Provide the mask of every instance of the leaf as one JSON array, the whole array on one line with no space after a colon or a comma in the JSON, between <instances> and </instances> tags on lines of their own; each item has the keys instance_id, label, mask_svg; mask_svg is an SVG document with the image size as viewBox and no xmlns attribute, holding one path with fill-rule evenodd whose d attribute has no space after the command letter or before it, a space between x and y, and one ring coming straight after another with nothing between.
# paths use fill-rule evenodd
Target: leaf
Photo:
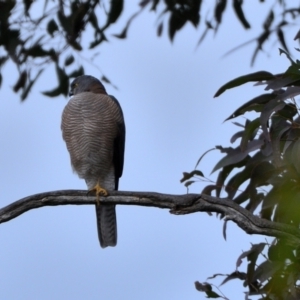
<instances>
[{"instance_id":1,"label":"leaf","mask_svg":"<svg viewBox=\"0 0 300 300\"><path fill-rule=\"evenodd\" d=\"M289 51L286 44L284 34L281 28L279 27L277 30L277 35L278 39L280 42L282 46L285 50L285 51L289 53Z\"/></svg>"},{"instance_id":2,"label":"leaf","mask_svg":"<svg viewBox=\"0 0 300 300\"><path fill-rule=\"evenodd\" d=\"M67 66L71 65L74 61L74 56L73 55L69 55L65 60L65 64L64 62L65 66Z\"/></svg>"},{"instance_id":3,"label":"leaf","mask_svg":"<svg viewBox=\"0 0 300 300\"><path fill-rule=\"evenodd\" d=\"M227 90L241 85L249 82L253 82L265 80L269 80L274 78L274 74L273 76L271 73L264 71L261 71L257 72L238 77L233 80L230 81L224 85L220 88L219 89L214 96L215 97L217 97Z\"/></svg>"},{"instance_id":4,"label":"leaf","mask_svg":"<svg viewBox=\"0 0 300 300\"><path fill-rule=\"evenodd\" d=\"M251 152L258 149L262 146L264 142L260 140L249 141L247 149L244 150L246 151L241 151L240 147L238 147L234 149L224 157L216 164L211 173L213 173L217 170L226 166L230 165L235 164L241 161Z\"/></svg>"},{"instance_id":5,"label":"leaf","mask_svg":"<svg viewBox=\"0 0 300 300\"><path fill-rule=\"evenodd\" d=\"M61 69L57 64L56 66L56 70L58 81L58 86L55 88L49 91L41 92L46 96L51 97L55 97L61 95L62 93L65 97L66 96L68 95L69 87L69 78L63 69Z\"/></svg>"},{"instance_id":6,"label":"leaf","mask_svg":"<svg viewBox=\"0 0 300 300\"><path fill-rule=\"evenodd\" d=\"M100 30L98 23L98 21L97 17L95 13L95 11L91 11L93 12L90 12L89 19L89 21L93 28L97 30L96 31Z\"/></svg>"},{"instance_id":7,"label":"leaf","mask_svg":"<svg viewBox=\"0 0 300 300\"><path fill-rule=\"evenodd\" d=\"M263 25L263 27L265 30L265 31L269 30L270 27L274 20L274 14L273 10L271 10L265 21Z\"/></svg>"},{"instance_id":8,"label":"leaf","mask_svg":"<svg viewBox=\"0 0 300 300\"><path fill-rule=\"evenodd\" d=\"M299 70L300 65L299 65L295 63L296 64L293 64L288 68L284 74L284 76L286 76L296 80L299 80L300 78L300 68Z\"/></svg>"},{"instance_id":9,"label":"leaf","mask_svg":"<svg viewBox=\"0 0 300 300\"><path fill-rule=\"evenodd\" d=\"M253 280L259 280L260 284L264 282L273 276L277 271L281 269L284 265L282 262L273 262L266 260L257 267L254 272L253 276Z\"/></svg>"},{"instance_id":10,"label":"leaf","mask_svg":"<svg viewBox=\"0 0 300 300\"><path fill-rule=\"evenodd\" d=\"M159 38L162 34L163 28L163 22L161 22L157 28L157 35Z\"/></svg>"},{"instance_id":11,"label":"leaf","mask_svg":"<svg viewBox=\"0 0 300 300\"><path fill-rule=\"evenodd\" d=\"M65 16L61 10L58 10L57 16L60 23L64 30L66 34L72 35L71 24L71 23L68 17ZM55 25L50 25L53 26Z\"/></svg>"},{"instance_id":12,"label":"leaf","mask_svg":"<svg viewBox=\"0 0 300 300\"><path fill-rule=\"evenodd\" d=\"M266 245L266 243L261 243L257 244L253 244L250 250L243 252L238 258L236 264L237 269L241 264L243 259L247 257L248 261L249 261L253 264L255 264L256 261L258 256L263 250Z\"/></svg>"},{"instance_id":13,"label":"leaf","mask_svg":"<svg viewBox=\"0 0 300 300\"><path fill-rule=\"evenodd\" d=\"M217 3L215 7L215 11L214 15L217 22L217 23L221 23L222 21L222 17L224 12L226 8L227 2L227 0L219 0L221 1L217 1Z\"/></svg>"},{"instance_id":14,"label":"leaf","mask_svg":"<svg viewBox=\"0 0 300 300\"><path fill-rule=\"evenodd\" d=\"M201 194L211 195L212 191L217 190L218 187L215 185L207 185L201 192ZM210 212L209 214L211 215Z\"/></svg>"},{"instance_id":15,"label":"leaf","mask_svg":"<svg viewBox=\"0 0 300 300\"><path fill-rule=\"evenodd\" d=\"M226 186L225 190L228 194L227 198L232 199L233 199L237 192L240 186L246 181L250 178L252 172L253 166L252 167L245 167L242 171L237 173L233 176L230 179L227 183Z\"/></svg>"},{"instance_id":16,"label":"leaf","mask_svg":"<svg viewBox=\"0 0 300 300\"><path fill-rule=\"evenodd\" d=\"M110 10L108 14L108 19L107 23L110 24L115 23L121 14L123 10L123 0L112 0L110 1L111 5L110 6Z\"/></svg>"},{"instance_id":17,"label":"leaf","mask_svg":"<svg viewBox=\"0 0 300 300\"><path fill-rule=\"evenodd\" d=\"M127 32L131 23L134 19L135 18L142 12L140 11L136 12L138 13L133 14L127 22L124 28L120 34L116 34L112 35L120 39L125 39L127 36Z\"/></svg>"},{"instance_id":18,"label":"leaf","mask_svg":"<svg viewBox=\"0 0 300 300\"><path fill-rule=\"evenodd\" d=\"M280 48L279 49L279 54L282 55L280 54L285 54L290 61L292 65L296 64L294 60L293 60L288 52Z\"/></svg>"},{"instance_id":19,"label":"leaf","mask_svg":"<svg viewBox=\"0 0 300 300\"><path fill-rule=\"evenodd\" d=\"M183 176L181 180L179 181L182 183L187 180L195 176L197 176L204 177L203 173L199 170L193 170L193 171L189 173L187 172L183 172Z\"/></svg>"},{"instance_id":20,"label":"leaf","mask_svg":"<svg viewBox=\"0 0 300 300\"><path fill-rule=\"evenodd\" d=\"M217 294L217 293L212 290L212 286L208 283L204 282L205 283L201 283L197 281L196 283L195 281L195 287L198 291L205 292L207 296L207 298L220 298L221 296Z\"/></svg>"},{"instance_id":21,"label":"leaf","mask_svg":"<svg viewBox=\"0 0 300 300\"><path fill-rule=\"evenodd\" d=\"M208 153L213 150L216 150L216 148L212 148L204 152L198 160L195 166L195 170L199 164L204 156Z\"/></svg>"},{"instance_id":22,"label":"leaf","mask_svg":"<svg viewBox=\"0 0 300 300\"><path fill-rule=\"evenodd\" d=\"M75 70L68 75L68 77L73 78L75 78L79 76L84 75L84 69L81 65L79 68L80 69Z\"/></svg>"},{"instance_id":23,"label":"leaf","mask_svg":"<svg viewBox=\"0 0 300 300\"><path fill-rule=\"evenodd\" d=\"M41 45L36 45L30 48L25 50L26 54L33 57L42 57L49 56L49 51L44 50Z\"/></svg>"},{"instance_id":24,"label":"leaf","mask_svg":"<svg viewBox=\"0 0 300 300\"><path fill-rule=\"evenodd\" d=\"M225 181L228 177L234 168L236 166L232 165L230 165L225 167L219 172L216 183L216 196L219 197L220 197L221 192L224 185Z\"/></svg>"},{"instance_id":25,"label":"leaf","mask_svg":"<svg viewBox=\"0 0 300 300\"><path fill-rule=\"evenodd\" d=\"M33 0L23 0L25 11L25 13L28 17L29 13L29 10L33 2Z\"/></svg>"},{"instance_id":26,"label":"leaf","mask_svg":"<svg viewBox=\"0 0 300 300\"><path fill-rule=\"evenodd\" d=\"M262 111L263 105L272 100L276 98L276 95L272 94L263 94L259 96L252 99L241 106L232 114L226 119L225 118L224 122L237 117L238 116L242 115L246 112L254 111L258 112Z\"/></svg>"},{"instance_id":27,"label":"leaf","mask_svg":"<svg viewBox=\"0 0 300 300\"><path fill-rule=\"evenodd\" d=\"M33 85L37 80L39 76L40 76L43 71L43 70L44 69L40 70L39 71L33 80L30 80L28 84L23 90L22 94L21 95L21 101L24 101L27 97Z\"/></svg>"},{"instance_id":28,"label":"leaf","mask_svg":"<svg viewBox=\"0 0 300 300\"><path fill-rule=\"evenodd\" d=\"M188 188L189 186L195 182L196 181L190 180L192 181L186 181L184 185L184 186Z\"/></svg>"},{"instance_id":29,"label":"leaf","mask_svg":"<svg viewBox=\"0 0 300 300\"><path fill-rule=\"evenodd\" d=\"M281 77L275 78L271 80L267 81L267 85L265 88L265 90L269 90L271 89L275 91L276 91L280 90L288 85L297 81L300 79L300 77L298 78L293 78L289 76L287 77L285 76L284 78L283 76ZM289 75L288 73L287 75Z\"/></svg>"},{"instance_id":30,"label":"leaf","mask_svg":"<svg viewBox=\"0 0 300 300\"><path fill-rule=\"evenodd\" d=\"M169 21L169 36L171 41L173 41L175 35L177 31L179 31L185 24L187 20L187 19L182 16L176 9L171 15Z\"/></svg>"},{"instance_id":31,"label":"leaf","mask_svg":"<svg viewBox=\"0 0 300 300\"><path fill-rule=\"evenodd\" d=\"M270 139L268 129L268 122L271 115L279 110L280 110L286 105L285 102L281 102L277 100L278 101L271 101L266 104L263 109L260 116L260 121L265 138L268 142Z\"/></svg>"},{"instance_id":32,"label":"leaf","mask_svg":"<svg viewBox=\"0 0 300 300\"><path fill-rule=\"evenodd\" d=\"M230 142L230 143L234 143L237 139L242 137L244 132L244 130L242 131L237 132L231 137Z\"/></svg>"},{"instance_id":33,"label":"leaf","mask_svg":"<svg viewBox=\"0 0 300 300\"><path fill-rule=\"evenodd\" d=\"M18 92L20 88L24 88L25 84L26 86L27 77L27 73L28 72L24 71L20 74L18 81L16 83L13 88L14 92Z\"/></svg>"},{"instance_id":34,"label":"leaf","mask_svg":"<svg viewBox=\"0 0 300 300\"><path fill-rule=\"evenodd\" d=\"M220 285L220 286L226 283L231 280L236 279L245 280L246 278L246 273L237 271L236 271L232 273L225 278Z\"/></svg>"},{"instance_id":35,"label":"leaf","mask_svg":"<svg viewBox=\"0 0 300 300\"><path fill-rule=\"evenodd\" d=\"M52 19L48 22L47 27L47 31L49 34L50 35L53 37L54 32L57 31L58 31L58 27L54 19Z\"/></svg>"},{"instance_id":36,"label":"leaf","mask_svg":"<svg viewBox=\"0 0 300 300\"><path fill-rule=\"evenodd\" d=\"M256 39L257 43L257 46L253 54L251 61L251 65L252 67L254 63L257 55L260 50L262 50L262 47L264 43L268 38L271 33L271 31L267 30L265 31Z\"/></svg>"},{"instance_id":37,"label":"leaf","mask_svg":"<svg viewBox=\"0 0 300 300\"><path fill-rule=\"evenodd\" d=\"M229 220L225 220L223 226L223 232L222 230L223 234L223 237L226 242L227 235L226 237L227 225L227 221Z\"/></svg>"},{"instance_id":38,"label":"leaf","mask_svg":"<svg viewBox=\"0 0 300 300\"><path fill-rule=\"evenodd\" d=\"M244 13L242 9L243 0L233 0L233 6L234 10L236 13L238 17L238 18L243 25L245 29L249 29L251 27L247 20L246 19Z\"/></svg>"},{"instance_id":39,"label":"leaf","mask_svg":"<svg viewBox=\"0 0 300 300\"><path fill-rule=\"evenodd\" d=\"M260 127L260 121L259 117L250 122L246 125L245 130L242 137L240 145L242 151L245 151L247 148L248 142L252 140L255 136L259 127Z\"/></svg>"}]
</instances>

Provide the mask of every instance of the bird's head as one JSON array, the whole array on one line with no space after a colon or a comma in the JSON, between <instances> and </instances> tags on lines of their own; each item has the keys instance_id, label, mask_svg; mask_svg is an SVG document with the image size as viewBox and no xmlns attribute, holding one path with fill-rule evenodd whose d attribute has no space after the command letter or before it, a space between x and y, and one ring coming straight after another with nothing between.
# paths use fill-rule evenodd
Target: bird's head
<instances>
[{"instance_id":1,"label":"bird's head","mask_svg":"<svg viewBox=\"0 0 300 300\"><path fill-rule=\"evenodd\" d=\"M107 94L105 88L101 82L96 78L92 76L88 75L82 75L73 80L70 86L69 96L71 96L84 92L89 92L101 94Z\"/></svg>"}]
</instances>

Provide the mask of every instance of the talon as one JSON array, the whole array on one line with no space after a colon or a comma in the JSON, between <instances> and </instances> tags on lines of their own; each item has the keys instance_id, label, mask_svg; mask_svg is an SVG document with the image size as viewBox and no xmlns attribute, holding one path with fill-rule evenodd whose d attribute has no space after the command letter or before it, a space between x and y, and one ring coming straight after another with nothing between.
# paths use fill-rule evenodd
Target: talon
<instances>
[{"instance_id":1,"label":"talon","mask_svg":"<svg viewBox=\"0 0 300 300\"><path fill-rule=\"evenodd\" d=\"M95 192L97 199L96 198L97 205L100 205L100 196L107 196L108 194L108 192L97 183L95 187L89 191L89 193L95 191Z\"/></svg>"}]
</instances>

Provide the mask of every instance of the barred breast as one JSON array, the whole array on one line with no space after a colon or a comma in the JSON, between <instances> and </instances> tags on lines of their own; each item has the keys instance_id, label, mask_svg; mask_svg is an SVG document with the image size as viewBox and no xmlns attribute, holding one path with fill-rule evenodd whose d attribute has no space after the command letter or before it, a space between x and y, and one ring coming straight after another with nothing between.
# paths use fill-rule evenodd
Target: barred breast
<instances>
[{"instance_id":1,"label":"barred breast","mask_svg":"<svg viewBox=\"0 0 300 300\"><path fill-rule=\"evenodd\" d=\"M117 123L122 121L122 116L119 108L113 100L108 95L83 92L73 97L66 106L63 112L61 125L63 136L70 154L73 169L78 173L79 177L86 179L87 184L90 178L94 182L96 177L101 183L105 178L107 174L111 174L113 155L112 151L115 138L118 130ZM94 186L91 182L89 185Z\"/></svg>"}]
</instances>

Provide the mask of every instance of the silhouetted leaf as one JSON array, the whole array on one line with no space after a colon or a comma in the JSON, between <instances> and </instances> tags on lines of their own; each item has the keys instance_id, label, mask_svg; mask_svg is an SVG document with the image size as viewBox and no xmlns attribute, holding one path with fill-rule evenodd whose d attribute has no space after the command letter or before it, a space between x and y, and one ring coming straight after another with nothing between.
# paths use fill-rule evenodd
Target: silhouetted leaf
<instances>
[{"instance_id":1,"label":"silhouetted leaf","mask_svg":"<svg viewBox=\"0 0 300 300\"><path fill-rule=\"evenodd\" d=\"M91 25L92 25L94 29L98 30L96 31L100 30L98 23L98 20L96 15L94 11L92 11L89 16L89 21Z\"/></svg>"},{"instance_id":2,"label":"silhouetted leaf","mask_svg":"<svg viewBox=\"0 0 300 300\"><path fill-rule=\"evenodd\" d=\"M12 0L8 1L1 1L0 4L0 20L5 23L7 22L9 17L11 13L11 12L15 6L16 2L15 0Z\"/></svg>"},{"instance_id":3,"label":"silhouetted leaf","mask_svg":"<svg viewBox=\"0 0 300 300\"><path fill-rule=\"evenodd\" d=\"M49 34L50 35L53 37L54 32L58 30L58 27L54 19L52 19L48 22L47 27L47 31Z\"/></svg>"},{"instance_id":4,"label":"silhouetted leaf","mask_svg":"<svg viewBox=\"0 0 300 300\"><path fill-rule=\"evenodd\" d=\"M46 96L50 97L54 97L58 96L62 94L65 96L69 95L68 94L69 88L69 78L63 69L61 69L57 64L56 66L56 70L58 81L59 82L57 87L52 90L43 92L41 93L44 94Z\"/></svg>"},{"instance_id":5,"label":"silhouetted leaf","mask_svg":"<svg viewBox=\"0 0 300 300\"><path fill-rule=\"evenodd\" d=\"M42 57L49 56L49 51L44 50L41 45L38 44L30 48L25 50L26 54L33 57Z\"/></svg>"},{"instance_id":6,"label":"silhouetted leaf","mask_svg":"<svg viewBox=\"0 0 300 300\"><path fill-rule=\"evenodd\" d=\"M222 21L223 12L224 12L226 8L227 0L219 0L221 1L217 1L217 3L215 7L215 18L217 22L217 23L221 23Z\"/></svg>"},{"instance_id":7,"label":"silhouetted leaf","mask_svg":"<svg viewBox=\"0 0 300 300\"><path fill-rule=\"evenodd\" d=\"M233 0L233 6L234 10L236 13L238 17L238 18L243 25L245 29L249 29L250 27L250 25L246 19L242 8L243 0Z\"/></svg>"},{"instance_id":8,"label":"silhouetted leaf","mask_svg":"<svg viewBox=\"0 0 300 300\"><path fill-rule=\"evenodd\" d=\"M68 77L73 78L75 78L79 76L84 75L84 68L81 66L80 65L79 69L75 70L74 71L70 73Z\"/></svg>"},{"instance_id":9,"label":"silhouetted leaf","mask_svg":"<svg viewBox=\"0 0 300 300\"><path fill-rule=\"evenodd\" d=\"M159 36L160 37L162 33L163 29L163 22L161 22L157 28L157 36Z\"/></svg>"},{"instance_id":10,"label":"silhouetted leaf","mask_svg":"<svg viewBox=\"0 0 300 300\"><path fill-rule=\"evenodd\" d=\"M297 80L299 80L300 76L300 65L299 65L295 63L296 64L293 64L288 68L284 74L284 76L288 76L290 78Z\"/></svg>"},{"instance_id":11,"label":"silhouetted leaf","mask_svg":"<svg viewBox=\"0 0 300 300\"><path fill-rule=\"evenodd\" d=\"M22 93L21 96L21 101L24 101L27 97L32 87L37 80L39 76L40 76L43 71L44 70L39 70L37 74L33 80L30 80L26 87L24 88Z\"/></svg>"},{"instance_id":12,"label":"silhouetted leaf","mask_svg":"<svg viewBox=\"0 0 300 300\"><path fill-rule=\"evenodd\" d=\"M257 43L257 46L253 54L251 61L251 66L253 66L254 62L259 51L262 50L262 47L264 43L268 38L271 33L271 31L267 30L265 31L256 39Z\"/></svg>"},{"instance_id":13,"label":"silhouetted leaf","mask_svg":"<svg viewBox=\"0 0 300 300\"><path fill-rule=\"evenodd\" d=\"M73 55L69 55L65 60L65 66L67 66L71 65L74 61L74 56Z\"/></svg>"},{"instance_id":14,"label":"silhouetted leaf","mask_svg":"<svg viewBox=\"0 0 300 300\"><path fill-rule=\"evenodd\" d=\"M240 147L238 147L234 149L224 157L216 164L211 173L213 173L217 170L226 166L230 165L235 164L241 161L251 152L258 149L262 146L264 142L261 140L253 140L248 143L247 149L244 150L246 151L241 151Z\"/></svg>"},{"instance_id":15,"label":"silhouetted leaf","mask_svg":"<svg viewBox=\"0 0 300 300\"><path fill-rule=\"evenodd\" d=\"M123 10L123 0L111 0L110 3L110 10L108 14L108 19L107 23L111 24L112 23L116 22L119 17L121 14Z\"/></svg>"},{"instance_id":16,"label":"silhouetted leaf","mask_svg":"<svg viewBox=\"0 0 300 300\"><path fill-rule=\"evenodd\" d=\"M208 185L206 186L205 186L203 190L202 189L201 194L204 194L211 195L212 191L216 190L217 186L215 185ZM210 212L209 214L211 214Z\"/></svg>"},{"instance_id":17,"label":"silhouetted leaf","mask_svg":"<svg viewBox=\"0 0 300 300\"><path fill-rule=\"evenodd\" d=\"M264 135L266 140L270 140L269 135L268 128L268 122L271 115L272 114L283 108L286 104L284 102L276 101L271 101L267 103L266 103L261 113L260 117L260 121Z\"/></svg>"},{"instance_id":18,"label":"silhouetted leaf","mask_svg":"<svg viewBox=\"0 0 300 300\"><path fill-rule=\"evenodd\" d=\"M127 32L131 23L134 19L141 11L138 12L131 16L129 20L127 22L124 28L120 34L115 34L112 36L114 36L121 39L125 39L127 36Z\"/></svg>"},{"instance_id":19,"label":"silhouetted leaf","mask_svg":"<svg viewBox=\"0 0 300 300\"><path fill-rule=\"evenodd\" d=\"M286 44L284 34L281 28L279 27L277 30L277 35L278 39L282 46L285 50L286 52L290 52L289 51Z\"/></svg>"},{"instance_id":20,"label":"silhouetted leaf","mask_svg":"<svg viewBox=\"0 0 300 300\"><path fill-rule=\"evenodd\" d=\"M184 184L184 186L188 188L189 186L195 182L196 181L191 180L190 181L186 181Z\"/></svg>"},{"instance_id":21,"label":"silhouetted leaf","mask_svg":"<svg viewBox=\"0 0 300 300\"><path fill-rule=\"evenodd\" d=\"M299 78L285 77L284 73L281 77L278 77L273 79L266 82L267 86L266 85L265 90L269 90L271 89L275 91L280 90L284 87L285 87L290 84L295 82L300 79Z\"/></svg>"},{"instance_id":22,"label":"silhouetted leaf","mask_svg":"<svg viewBox=\"0 0 300 300\"><path fill-rule=\"evenodd\" d=\"M25 10L25 14L28 15L29 10L33 2L33 0L23 0Z\"/></svg>"},{"instance_id":23,"label":"silhouetted leaf","mask_svg":"<svg viewBox=\"0 0 300 300\"><path fill-rule=\"evenodd\" d=\"M213 150L215 150L215 148L212 148L208 150L203 153L198 160L195 166L195 170L199 164L204 156L208 153Z\"/></svg>"},{"instance_id":24,"label":"silhouetted leaf","mask_svg":"<svg viewBox=\"0 0 300 300\"><path fill-rule=\"evenodd\" d=\"M23 71L20 75L17 82L16 83L13 88L14 92L18 92L20 88L24 88L25 84L26 86L27 76L27 72L25 71Z\"/></svg>"},{"instance_id":25,"label":"silhouetted leaf","mask_svg":"<svg viewBox=\"0 0 300 300\"><path fill-rule=\"evenodd\" d=\"M225 278L220 285L222 285L226 283L231 280L236 279L245 280L246 278L246 273L237 271L236 271L232 273Z\"/></svg>"},{"instance_id":26,"label":"silhouetted leaf","mask_svg":"<svg viewBox=\"0 0 300 300\"><path fill-rule=\"evenodd\" d=\"M263 262L255 269L253 276L253 280L258 280L262 283L267 280L275 274L279 269L283 267L283 262L272 262L267 260Z\"/></svg>"},{"instance_id":27,"label":"silhouetted leaf","mask_svg":"<svg viewBox=\"0 0 300 300\"><path fill-rule=\"evenodd\" d=\"M62 11L59 10L57 14L58 19L62 27L66 33L66 34L71 35L72 35L71 24L71 23L68 17L65 16ZM53 24L50 26L54 26Z\"/></svg>"},{"instance_id":28,"label":"silhouetted leaf","mask_svg":"<svg viewBox=\"0 0 300 300\"><path fill-rule=\"evenodd\" d=\"M226 118L224 122L231 119L235 118L238 116L242 115L246 112L253 111L259 112L262 111L263 106L268 102L276 98L276 95L274 94L263 94L259 96L258 96L247 102L241 106L230 116L227 119Z\"/></svg>"},{"instance_id":29,"label":"silhouetted leaf","mask_svg":"<svg viewBox=\"0 0 300 300\"><path fill-rule=\"evenodd\" d=\"M285 91L277 96L275 99L275 100L279 100L283 101L286 100L291 99L299 95L300 95L300 87L296 86L291 86L293 87L287 87Z\"/></svg>"},{"instance_id":30,"label":"silhouetted leaf","mask_svg":"<svg viewBox=\"0 0 300 300\"><path fill-rule=\"evenodd\" d=\"M253 244L250 250L243 252L238 258L236 264L237 269L241 264L243 259L247 257L248 261L249 261L253 264L251 265L255 265L257 259L259 254L261 253L266 245L266 243L261 243L257 244Z\"/></svg>"},{"instance_id":31,"label":"silhouetted leaf","mask_svg":"<svg viewBox=\"0 0 300 300\"><path fill-rule=\"evenodd\" d=\"M205 292L207 296L207 298L220 298L221 296L217 294L217 293L213 291L212 287L209 283L203 282L205 283L201 283L197 281L196 283L195 281L195 287L198 291Z\"/></svg>"},{"instance_id":32,"label":"silhouetted leaf","mask_svg":"<svg viewBox=\"0 0 300 300\"><path fill-rule=\"evenodd\" d=\"M181 183L195 176L197 176L204 177L203 173L199 170L193 170L193 171L189 173L187 172L183 172L183 176L180 181Z\"/></svg>"},{"instance_id":33,"label":"silhouetted leaf","mask_svg":"<svg viewBox=\"0 0 300 300\"><path fill-rule=\"evenodd\" d=\"M273 10L271 10L265 21L263 25L263 27L265 30L265 31L269 30L270 27L274 20L274 15Z\"/></svg>"},{"instance_id":34,"label":"silhouetted leaf","mask_svg":"<svg viewBox=\"0 0 300 300\"><path fill-rule=\"evenodd\" d=\"M290 61L292 65L296 64L297 63L293 60L288 52L280 48L279 49L279 54L282 55L280 54L285 54Z\"/></svg>"},{"instance_id":35,"label":"silhouetted leaf","mask_svg":"<svg viewBox=\"0 0 300 300\"><path fill-rule=\"evenodd\" d=\"M231 137L230 142L230 143L234 143L237 139L242 137L244 132L244 130L242 131L237 132Z\"/></svg>"},{"instance_id":36,"label":"silhouetted leaf","mask_svg":"<svg viewBox=\"0 0 300 300\"><path fill-rule=\"evenodd\" d=\"M177 31L178 31L183 27L187 20L187 19L184 18L179 12L175 10L171 15L169 21L169 36L171 41L173 41L175 35Z\"/></svg>"},{"instance_id":37,"label":"silhouetted leaf","mask_svg":"<svg viewBox=\"0 0 300 300\"><path fill-rule=\"evenodd\" d=\"M224 85L220 88L219 89L214 96L214 97L218 97L220 95L225 91L232 88L236 87L249 82L253 82L265 80L269 80L274 78L274 74L273 76L271 73L264 71L261 71L257 72L238 77L233 80L230 81Z\"/></svg>"},{"instance_id":38,"label":"silhouetted leaf","mask_svg":"<svg viewBox=\"0 0 300 300\"><path fill-rule=\"evenodd\" d=\"M245 130L242 137L240 145L242 151L245 151L247 148L248 143L254 138L260 125L260 120L261 119L257 118L253 120L246 125Z\"/></svg>"}]
</instances>

